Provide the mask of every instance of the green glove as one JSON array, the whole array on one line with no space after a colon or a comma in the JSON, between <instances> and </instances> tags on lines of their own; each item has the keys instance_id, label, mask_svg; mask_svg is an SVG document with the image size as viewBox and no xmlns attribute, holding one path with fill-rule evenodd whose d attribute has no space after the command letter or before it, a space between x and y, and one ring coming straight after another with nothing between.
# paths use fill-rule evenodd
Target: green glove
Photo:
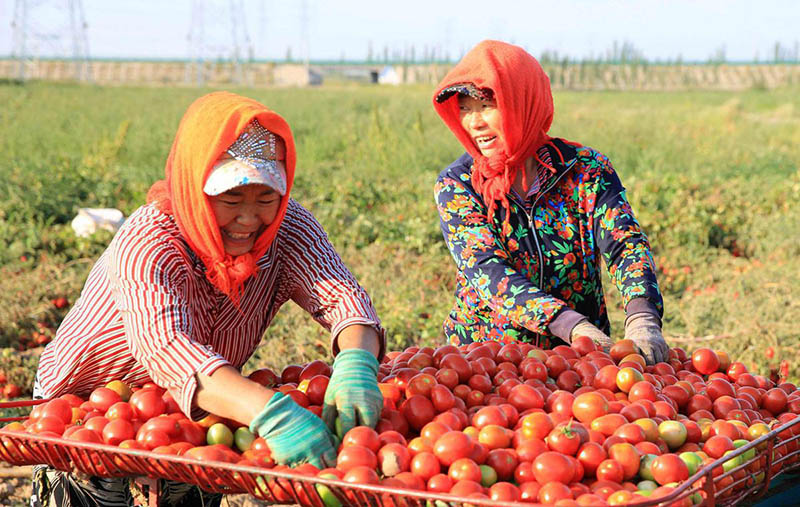
<instances>
[{"instance_id":1,"label":"green glove","mask_svg":"<svg viewBox=\"0 0 800 507\"><path fill-rule=\"evenodd\" d=\"M336 464L336 453L332 436L320 418L295 403L292 398L277 391L267 403L259 415L254 418L249 427L250 431L257 434L265 439L271 451L272 457L277 463L291 465L308 462L322 469Z\"/></svg>"},{"instance_id":2,"label":"green glove","mask_svg":"<svg viewBox=\"0 0 800 507\"><path fill-rule=\"evenodd\" d=\"M379 420L383 405L383 397L377 383L378 362L371 352L357 348L343 350L339 353L334 361L332 374L325 394L322 417L329 428L334 429L337 413L341 424L342 435L357 425L366 425L374 428Z\"/></svg>"}]
</instances>

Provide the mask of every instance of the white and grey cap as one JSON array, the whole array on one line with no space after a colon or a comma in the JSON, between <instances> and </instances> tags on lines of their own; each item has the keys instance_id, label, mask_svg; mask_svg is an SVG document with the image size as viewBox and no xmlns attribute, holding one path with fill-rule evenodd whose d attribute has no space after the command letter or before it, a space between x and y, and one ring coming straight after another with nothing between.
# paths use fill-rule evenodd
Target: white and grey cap
<instances>
[{"instance_id":1,"label":"white and grey cap","mask_svg":"<svg viewBox=\"0 0 800 507\"><path fill-rule=\"evenodd\" d=\"M287 178L284 161L277 159L276 146L276 135L262 126L257 120L253 119L232 145L221 155L215 163L204 185L204 193L210 196L216 196L238 186L253 184L262 184L271 187L281 195L286 195Z\"/></svg>"}]
</instances>

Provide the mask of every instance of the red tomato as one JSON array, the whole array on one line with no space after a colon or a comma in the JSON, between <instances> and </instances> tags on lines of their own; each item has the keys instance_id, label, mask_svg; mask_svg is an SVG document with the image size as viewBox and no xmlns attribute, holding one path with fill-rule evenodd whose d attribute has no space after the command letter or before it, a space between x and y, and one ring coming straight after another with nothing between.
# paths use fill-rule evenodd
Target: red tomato
<instances>
[{"instance_id":1,"label":"red tomato","mask_svg":"<svg viewBox=\"0 0 800 507\"><path fill-rule=\"evenodd\" d=\"M451 489L455 483L452 478L445 474L438 473L429 478L427 482L426 489L431 492L438 493L449 493Z\"/></svg>"},{"instance_id":2,"label":"red tomato","mask_svg":"<svg viewBox=\"0 0 800 507\"><path fill-rule=\"evenodd\" d=\"M71 424L73 415L72 406L67 400L59 398L55 398L44 404L39 415L41 417L53 417L62 421L64 425Z\"/></svg>"},{"instance_id":3,"label":"red tomato","mask_svg":"<svg viewBox=\"0 0 800 507\"><path fill-rule=\"evenodd\" d=\"M455 370L458 376L460 384L468 382L469 378L472 374L472 368L468 361L460 354L448 354L441 359L440 364L440 368L449 368Z\"/></svg>"},{"instance_id":4,"label":"red tomato","mask_svg":"<svg viewBox=\"0 0 800 507\"><path fill-rule=\"evenodd\" d=\"M284 367L282 371L280 376L280 380L282 384L294 383L295 384L299 383L299 377L304 367L296 364L291 364Z\"/></svg>"},{"instance_id":5,"label":"red tomato","mask_svg":"<svg viewBox=\"0 0 800 507\"><path fill-rule=\"evenodd\" d=\"M689 475L688 465L676 454L668 453L654 459L651 465L651 472L656 482L660 485L664 485L673 482L680 482L688 479Z\"/></svg>"},{"instance_id":6,"label":"red tomato","mask_svg":"<svg viewBox=\"0 0 800 507\"><path fill-rule=\"evenodd\" d=\"M524 359L519 366L519 371L524 380L535 379L543 382L547 380L547 369L544 363L534 358L530 357Z\"/></svg>"},{"instance_id":7,"label":"red tomato","mask_svg":"<svg viewBox=\"0 0 800 507\"><path fill-rule=\"evenodd\" d=\"M129 420L118 418L110 421L102 428L102 436L104 443L111 445L117 445L126 440L134 439L136 435L133 425Z\"/></svg>"},{"instance_id":8,"label":"red tomato","mask_svg":"<svg viewBox=\"0 0 800 507\"><path fill-rule=\"evenodd\" d=\"M617 375L620 369L615 365L606 365L599 369L592 384L595 389L607 389L613 392L617 391L618 389L616 382Z\"/></svg>"},{"instance_id":9,"label":"red tomato","mask_svg":"<svg viewBox=\"0 0 800 507\"><path fill-rule=\"evenodd\" d=\"M451 390L446 385L436 384L431 388L430 397L433 405L437 412L442 413L454 407L456 402L455 397Z\"/></svg>"},{"instance_id":10,"label":"red tomato","mask_svg":"<svg viewBox=\"0 0 800 507\"><path fill-rule=\"evenodd\" d=\"M410 465L410 471L416 475L427 481L436 475L441 473L441 465L437 457L433 453L424 451L416 454L412 457Z\"/></svg>"},{"instance_id":11,"label":"red tomato","mask_svg":"<svg viewBox=\"0 0 800 507\"><path fill-rule=\"evenodd\" d=\"M449 466L456 461L460 459L469 457L473 450L473 443L469 436L460 431L450 431L438 438L435 442L433 448L433 454L438 458L442 465Z\"/></svg>"},{"instance_id":12,"label":"red tomato","mask_svg":"<svg viewBox=\"0 0 800 507\"><path fill-rule=\"evenodd\" d=\"M94 408L102 412L107 411L110 406L122 400L118 392L105 387L99 387L92 392L89 398L90 402Z\"/></svg>"},{"instance_id":13,"label":"red tomato","mask_svg":"<svg viewBox=\"0 0 800 507\"><path fill-rule=\"evenodd\" d=\"M359 465L361 466L354 466L348 469L344 475L342 481L354 484L364 485L375 484L380 484L380 479L373 467Z\"/></svg>"},{"instance_id":14,"label":"red tomato","mask_svg":"<svg viewBox=\"0 0 800 507\"><path fill-rule=\"evenodd\" d=\"M180 432L176 439L176 440L188 442L196 446L203 446L206 442L206 429L194 422L187 419L181 419L177 421L180 428ZM263 439L256 439L251 448L255 448L256 442L260 440L263 442Z\"/></svg>"},{"instance_id":15,"label":"red tomato","mask_svg":"<svg viewBox=\"0 0 800 507\"><path fill-rule=\"evenodd\" d=\"M478 482L482 479L481 471L477 463L471 459L467 458L461 458L452 462L449 466L448 470L448 474L454 481L468 480Z\"/></svg>"},{"instance_id":16,"label":"red tomato","mask_svg":"<svg viewBox=\"0 0 800 507\"><path fill-rule=\"evenodd\" d=\"M151 450L157 447L170 445L172 442L171 438L163 431L156 429L144 431L138 431L136 437L136 441L143 445L146 449Z\"/></svg>"},{"instance_id":17,"label":"red tomato","mask_svg":"<svg viewBox=\"0 0 800 507\"><path fill-rule=\"evenodd\" d=\"M576 454L582 442L580 436L568 425L554 428L548 435L545 440L549 449L555 451L571 456Z\"/></svg>"},{"instance_id":18,"label":"red tomato","mask_svg":"<svg viewBox=\"0 0 800 507\"><path fill-rule=\"evenodd\" d=\"M608 450L609 457L622 465L624 472L624 479L631 479L639 473L640 461L640 455L637 449L630 443L619 443L611 446Z\"/></svg>"},{"instance_id":19,"label":"red tomato","mask_svg":"<svg viewBox=\"0 0 800 507\"><path fill-rule=\"evenodd\" d=\"M570 347L580 356L585 356L591 352L598 350L597 346L592 339L587 336L578 336L571 340Z\"/></svg>"},{"instance_id":20,"label":"red tomato","mask_svg":"<svg viewBox=\"0 0 800 507\"><path fill-rule=\"evenodd\" d=\"M788 402L788 398L784 390L776 387L769 390L765 393L761 401L761 407L767 410L775 416L776 416L785 411Z\"/></svg>"},{"instance_id":21,"label":"red tomato","mask_svg":"<svg viewBox=\"0 0 800 507\"><path fill-rule=\"evenodd\" d=\"M337 458L336 468L345 472L355 467L366 466L373 470L377 468L378 462L376 454L370 449L366 447L358 445L350 445L341 449Z\"/></svg>"},{"instance_id":22,"label":"red tomato","mask_svg":"<svg viewBox=\"0 0 800 507\"><path fill-rule=\"evenodd\" d=\"M609 409L608 402L603 396L596 392L587 392L577 396L573 402L572 407L572 413L578 420L585 423L589 423L593 420L608 413Z\"/></svg>"},{"instance_id":23,"label":"red tomato","mask_svg":"<svg viewBox=\"0 0 800 507\"><path fill-rule=\"evenodd\" d=\"M278 384L280 379L274 371L268 368L263 368L252 371L248 376L249 379L262 385L268 388L272 388Z\"/></svg>"},{"instance_id":24,"label":"red tomato","mask_svg":"<svg viewBox=\"0 0 800 507\"><path fill-rule=\"evenodd\" d=\"M418 373L409 380L405 388L406 397L409 398L415 395L421 395L427 398L430 398L431 389L437 384L435 377L431 375L423 373Z\"/></svg>"},{"instance_id":25,"label":"red tomato","mask_svg":"<svg viewBox=\"0 0 800 507\"><path fill-rule=\"evenodd\" d=\"M520 420L520 428L522 433L525 438L533 438L543 440L550 432L554 427L553 422L549 415L543 412L536 412L523 416Z\"/></svg>"},{"instance_id":26,"label":"red tomato","mask_svg":"<svg viewBox=\"0 0 800 507\"><path fill-rule=\"evenodd\" d=\"M459 382L459 378L458 374L455 369L449 368L440 368L435 375L437 382L447 387L451 390L457 386Z\"/></svg>"},{"instance_id":27,"label":"red tomato","mask_svg":"<svg viewBox=\"0 0 800 507\"><path fill-rule=\"evenodd\" d=\"M625 470L621 463L613 459L606 459L599 464L596 470L595 475L598 480L615 482L616 483L620 483L624 480L625 474Z\"/></svg>"},{"instance_id":28,"label":"red tomato","mask_svg":"<svg viewBox=\"0 0 800 507\"><path fill-rule=\"evenodd\" d=\"M498 425L504 427L508 427L508 418L505 412L498 406L487 406L478 410L472 417L472 425L479 429L479 430L485 426L490 425Z\"/></svg>"},{"instance_id":29,"label":"red tomato","mask_svg":"<svg viewBox=\"0 0 800 507\"><path fill-rule=\"evenodd\" d=\"M367 426L356 426L348 431L343 437L341 444L342 447L354 446L363 446L376 453L381 447L379 435L375 430Z\"/></svg>"},{"instance_id":30,"label":"red tomato","mask_svg":"<svg viewBox=\"0 0 800 507\"><path fill-rule=\"evenodd\" d=\"M431 401L426 397L419 395L414 395L406 400L400 407L401 412L407 421L410 427L418 431L426 424L432 420L436 414L435 409Z\"/></svg>"},{"instance_id":31,"label":"red tomato","mask_svg":"<svg viewBox=\"0 0 800 507\"><path fill-rule=\"evenodd\" d=\"M513 479L515 471L519 463L519 460L513 451L509 449L493 449L488 452L485 463L487 465L494 469L499 481L507 481Z\"/></svg>"},{"instance_id":32,"label":"red tomato","mask_svg":"<svg viewBox=\"0 0 800 507\"><path fill-rule=\"evenodd\" d=\"M571 483L575 473L573 464L568 457L558 452L548 451L537 456L533 463L533 472L536 479L540 484L545 484L552 481L556 481L565 484Z\"/></svg>"},{"instance_id":33,"label":"red tomato","mask_svg":"<svg viewBox=\"0 0 800 507\"><path fill-rule=\"evenodd\" d=\"M691 363L696 371L702 374L709 375L717 371L720 366L720 361L718 356L712 349L706 348L699 348L693 352L691 359Z\"/></svg>"},{"instance_id":34,"label":"red tomato","mask_svg":"<svg viewBox=\"0 0 800 507\"><path fill-rule=\"evenodd\" d=\"M323 405L325 393L330 380L328 376L322 375L317 375L310 378L307 388L305 393L311 405Z\"/></svg>"},{"instance_id":35,"label":"red tomato","mask_svg":"<svg viewBox=\"0 0 800 507\"><path fill-rule=\"evenodd\" d=\"M162 397L162 393L156 389L147 389L143 388L136 391L131 395L129 402L134 410L135 418L145 421L153 417L163 414L166 408L166 403Z\"/></svg>"},{"instance_id":36,"label":"red tomato","mask_svg":"<svg viewBox=\"0 0 800 507\"><path fill-rule=\"evenodd\" d=\"M65 429L65 424L60 417L44 415L38 418L32 426L32 431L38 434L42 434L46 432L55 434L57 436L61 436Z\"/></svg>"},{"instance_id":37,"label":"red tomato","mask_svg":"<svg viewBox=\"0 0 800 507\"><path fill-rule=\"evenodd\" d=\"M383 475L388 477L395 476L402 472L408 472L410 469L411 455L408 449L405 445L398 443L390 443L383 446L378 450L377 457L380 469Z\"/></svg>"},{"instance_id":38,"label":"red tomato","mask_svg":"<svg viewBox=\"0 0 800 507\"><path fill-rule=\"evenodd\" d=\"M520 500L520 491L518 487L508 482L498 482L489 487L489 498L494 501L505 502L515 502Z\"/></svg>"},{"instance_id":39,"label":"red tomato","mask_svg":"<svg viewBox=\"0 0 800 507\"><path fill-rule=\"evenodd\" d=\"M490 450L504 448L508 448L511 444L513 432L501 426L492 424L482 427L478 435L478 442L486 446Z\"/></svg>"},{"instance_id":40,"label":"red tomato","mask_svg":"<svg viewBox=\"0 0 800 507\"><path fill-rule=\"evenodd\" d=\"M572 500L572 493L569 487L565 484L553 481L542 485L539 491L538 498L539 501L544 504L555 504L562 500Z\"/></svg>"},{"instance_id":41,"label":"red tomato","mask_svg":"<svg viewBox=\"0 0 800 507\"><path fill-rule=\"evenodd\" d=\"M603 446L595 442L587 442L581 446L577 454L577 458L578 460L584 468L585 474L588 476L594 476L598 467L603 460L607 459L608 455Z\"/></svg>"}]
</instances>

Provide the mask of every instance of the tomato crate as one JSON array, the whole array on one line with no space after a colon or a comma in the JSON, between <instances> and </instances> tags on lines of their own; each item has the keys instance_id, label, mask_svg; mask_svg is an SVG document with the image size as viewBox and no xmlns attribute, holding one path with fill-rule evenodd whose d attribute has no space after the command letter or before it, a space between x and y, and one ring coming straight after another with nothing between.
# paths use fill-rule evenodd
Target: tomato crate
<instances>
[{"instance_id":1,"label":"tomato crate","mask_svg":"<svg viewBox=\"0 0 800 507\"><path fill-rule=\"evenodd\" d=\"M269 503L314 506L340 505L409 506L518 506L531 504L516 502L500 502L484 498L470 498L376 485L364 485L288 472L214 461L204 461L180 456L85 442L4 429L0 429L0 459L12 465L46 464L60 470L106 477L131 477L150 487L150 505L157 503L157 478L194 484L207 491L228 494L246 493ZM730 506L750 503L766 495L772 482L781 475L796 472L800 466L800 418L796 418L703 467L668 495L657 499L649 499L629 505L646 506L691 505L693 495L704 506ZM47 400L0 403L0 408L32 406ZM746 457L742 462L723 471L723 464L740 456ZM0 422L21 418L0 418Z\"/></svg>"}]
</instances>

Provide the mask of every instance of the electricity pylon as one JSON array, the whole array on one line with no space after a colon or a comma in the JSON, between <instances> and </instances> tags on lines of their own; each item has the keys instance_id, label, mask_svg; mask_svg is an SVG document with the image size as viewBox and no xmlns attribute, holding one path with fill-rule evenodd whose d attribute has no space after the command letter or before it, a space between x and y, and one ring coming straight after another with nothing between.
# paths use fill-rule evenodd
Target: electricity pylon
<instances>
[{"instance_id":1,"label":"electricity pylon","mask_svg":"<svg viewBox=\"0 0 800 507\"><path fill-rule=\"evenodd\" d=\"M253 47L248 32L246 21L247 17L244 10L243 0L192 0L191 24L188 36L189 50L189 61L186 67L185 79L187 83L193 83L199 86L204 85L211 75L212 67L217 63L230 63L232 67L232 81L237 84L245 84L245 66L253 58Z\"/></svg>"},{"instance_id":2,"label":"electricity pylon","mask_svg":"<svg viewBox=\"0 0 800 507\"><path fill-rule=\"evenodd\" d=\"M73 61L73 71L75 80L91 81L87 32L88 27L81 0L15 0L14 17L12 22L13 38L12 58L18 61L18 78L22 80L26 79L27 66L43 58L65 58Z\"/></svg>"}]
</instances>

